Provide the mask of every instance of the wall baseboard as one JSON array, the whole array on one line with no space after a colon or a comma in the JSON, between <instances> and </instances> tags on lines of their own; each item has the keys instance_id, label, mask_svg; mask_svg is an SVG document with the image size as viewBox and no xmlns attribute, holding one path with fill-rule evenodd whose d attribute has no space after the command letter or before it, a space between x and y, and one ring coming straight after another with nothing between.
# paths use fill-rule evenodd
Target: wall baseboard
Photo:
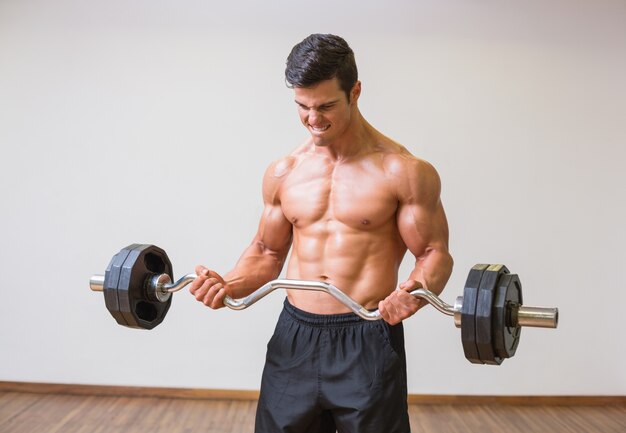
<instances>
[{"instance_id":1,"label":"wall baseboard","mask_svg":"<svg viewBox=\"0 0 626 433\"><path fill-rule=\"evenodd\" d=\"M205 399L214 400L220 399L227 400L258 400L259 391L249 390L202 389L180 388L146 387L124 386L94 385L17 382L0 382L0 392L18 392L42 394L63 394L70 395L93 396L131 397L154 398L195 399L201 400Z\"/></svg>"},{"instance_id":2,"label":"wall baseboard","mask_svg":"<svg viewBox=\"0 0 626 433\"><path fill-rule=\"evenodd\" d=\"M122 386L19 382L0 381L0 392L13 392L43 394L57 394L87 396L96 396L181 399L210 400L258 400L259 390L201 389ZM626 406L626 396L494 396L472 395L435 395L409 394L408 399L409 404L424 405L506 405L529 406L600 406L609 405Z\"/></svg>"}]
</instances>

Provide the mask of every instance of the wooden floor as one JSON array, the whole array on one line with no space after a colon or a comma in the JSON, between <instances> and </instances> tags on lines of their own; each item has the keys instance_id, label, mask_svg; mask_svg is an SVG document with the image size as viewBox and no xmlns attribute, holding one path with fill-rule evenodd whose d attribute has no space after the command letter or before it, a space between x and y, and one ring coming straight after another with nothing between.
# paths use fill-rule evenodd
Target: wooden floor
<instances>
[{"instance_id":1,"label":"wooden floor","mask_svg":"<svg viewBox=\"0 0 626 433\"><path fill-rule=\"evenodd\" d=\"M137 397L93 396L54 394L44 394L0 391L0 433L100 433L190 433L194 432L211 433L238 433L253 432L255 400L204 400ZM626 433L626 408L622 405L594 406L548 406L504 404L485 404L471 405L455 404L421 405L411 404L410 409L412 432L463 433L473 432L490 433L562 433Z\"/></svg>"}]
</instances>

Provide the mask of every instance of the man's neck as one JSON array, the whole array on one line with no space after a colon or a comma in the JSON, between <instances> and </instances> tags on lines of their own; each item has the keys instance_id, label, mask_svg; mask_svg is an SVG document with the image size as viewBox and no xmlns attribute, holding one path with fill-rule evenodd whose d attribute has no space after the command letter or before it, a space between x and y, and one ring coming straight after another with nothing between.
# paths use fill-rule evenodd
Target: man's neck
<instances>
[{"instance_id":1,"label":"man's neck","mask_svg":"<svg viewBox=\"0 0 626 433\"><path fill-rule=\"evenodd\" d=\"M369 152L375 147L376 143L375 137L377 132L363 117L360 112L357 111L353 119L349 128L342 135L332 142L321 145L315 145L314 150L317 153L322 154L338 162Z\"/></svg>"}]
</instances>

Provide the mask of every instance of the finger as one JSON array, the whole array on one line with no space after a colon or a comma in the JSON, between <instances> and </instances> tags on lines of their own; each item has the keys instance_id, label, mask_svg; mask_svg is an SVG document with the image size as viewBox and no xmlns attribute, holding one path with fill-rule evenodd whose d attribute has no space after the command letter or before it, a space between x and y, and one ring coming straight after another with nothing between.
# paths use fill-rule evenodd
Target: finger
<instances>
[{"instance_id":1,"label":"finger","mask_svg":"<svg viewBox=\"0 0 626 433\"><path fill-rule=\"evenodd\" d=\"M224 281L221 275L216 272L212 270L206 269L206 274L212 278L214 278L219 281L219 282L224 283Z\"/></svg>"},{"instance_id":2,"label":"finger","mask_svg":"<svg viewBox=\"0 0 626 433\"><path fill-rule=\"evenodd\" d=\"M214 282L210 287L206 293L202 301L205 305L209 307L214 309L219 307L219 303L215 303L215 298L220 290L224 286L218 282Z\"/></svg>"},{"instance_id":3,"label":"finger","mask_svg":"<svg viewBox=\"0 0 626 433\"><path fill-rule=\"evenodd\" d=\"M220 279L213 277L209 277L211 276L207 277L206 278L206 284L208 284L211 286L222 283Z\"/></svg>"},{"instance_id":4,"label":"finger","mask_svg":"<svg viewBox=\"0 0 626 433\"><path fill-rule=\"evenodd\" d=\"M414 286L413 285L415 281L410 279L401 283L399 286L400 289L405 290L409 289Z\"/></svg>"},{"instance_id":5,"label":"finger","mask_svg":"<svg viewBox=\"0 0 626 433\"><path fill-rule=\"evenodd\" d=\"M208 275L209 269L202 265L198 265L195 267L195 271L196 275L200 276L203 275Z\"/></svg>"},{"instance_id":6,"label":"finger","mask_svg":"<svg viewBox=\"0 0 626 433\"><path fill-rule=\"evenodd\" d=\"M399 321L397 311L393 302L385 302L385 308L387 312L385 317L384 318L385 321L391 325L395 325L395 324L399 323Z\"/></svg>"},{"instance_id":7,"label":"finger","mask_svg":"<svg viewBox=\"0 0 626 433\"><path fill-rule=\"evenodd\" d=\"M409 279L399 285L399 287L403 290L407 291L411 291L419 288L423 288L423 285L418 281L413 279Z\"/></svg>"},{"instance_id":8,"label":"finger","mask_svg":"<svg viewBox=\"0 0 626 433\"><path fill-rule=\"evenodd\" d=\"M199 290L206 281L208 277L201 273L194 279L190 285L189 291L194 295L196 294L198 290Z\"/></svg>"},{"instance_id":9,"label":"finger","mask_svg":"<svg viewBox=\"0 0 626 433\"><path fill-rule=\"evenodd\" d=\"M392 324L396 324L416 313L419 306L419 301L412 296L407 292L400 290L394 292L393 296L389 296L387 300L387 307L390 312L388 323Z\"/></svg>"},{"instance_id":10,"label":"finger","mask_svg":"<svg viewBox=\"0 0 626 433\"><path fill-rule=\"evenodd\" d=\"M210 288L215 284L215 281L211 281L208 277L201 276L196 278L192 284L194 287L189 291L193 294L197 301L202 302Z\"/></svg>"},{"instance_id":11,"label":"finger","mask_svg":"<svg viewBox=\"0 0 626 433\"><path fill-rule=\"evenodd\" d=\"M195 295L198 290L202 285L205 281L208 274L208 269L201 265L197 265L194 270L197 276L195 280L190 284L189 291L191 294Z\"/></svg>"},{"instance_id":12,"label":"finger","mask_svg":"<svg viewBox=\"0 0 626 433\"><path fill-rule=\"evenodd\" d=\"M392 325L398 324L401 319L402 305L399 301L398 303L398 298L397 294L395 294L387 300L387 308L389 312L389 318L388 322Z\"/></svg>"},{"instance_id":13,"label":"finger","mask_svg":"<svg viewBox=\"0 0 626 433\"><path fill-rule=\"evenodd\" d=\"M205 279L201 277L196 277L196 279L192 281L190 285L189 290L190 293L195 296L197 292L205 281Z\"/></svg>"},{"instance_id":14,"label":"finger","mask_svg":"<svg viewBox=\"0 0 626 433\"><path fill-rule=\"evenodd\" d=\"M380 314L383 319L383 320L388 321L389 317L390 319L389 314L387 310L385 301L383 300L381 300L378 305L378 309Z\"/></svg>"},{"instance_id":15,"label":"finger","mask_svg":"<svg viewBox=\"0 0 626 433\"><path fill-rule=\"evenodd\" d=\"M385 322L389 323L390 325L394 325L399 323L390 303L382 300L379 304L379 311L381 312L381 316Z\"/></svg>"},{"instance_id":16,"label":"finger","mask_svg":"<svg viewBox=\"0 0 626 433\"><path fill-rule=\"evenodd\" d=\"M216 309L221 308L225 306L224 301L225 298L227 294L225 288L221 287L215 296L211 305L211 308Z\"/></svg>"},{"instance_id":17,"label":"finger","mask_svg":"<svg viewBox=\"0 0 626 433\"><path fill-rule=\"evenodd\" d=\"M393 326L396 325L401 322L401 320L400 318L392 317L391 319L386 322Z\"/></svg>"},{"instance_id":18,"label":"finger","mask_svg":"<svg viewBox=\"0 0 626 433\"><path fill-rule=\"evenodd\" d=\"M408 312L415 312L420 304L420 299L416 298L406 291L398 291L396 298L397 305L399 309Z\"/></svg>"}]
</instances>

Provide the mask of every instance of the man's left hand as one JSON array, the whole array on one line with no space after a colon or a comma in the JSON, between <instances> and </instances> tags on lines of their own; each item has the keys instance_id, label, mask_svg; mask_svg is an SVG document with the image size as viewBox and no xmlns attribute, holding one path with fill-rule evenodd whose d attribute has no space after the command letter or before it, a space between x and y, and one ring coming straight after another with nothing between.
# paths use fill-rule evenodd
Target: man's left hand
<instances>
[{"instance_id":1,"label":"man's left hand","mask_svg":"<svg viewBox=\"0 0 626 433\"><path fill-rule=\"evenodd\" d=\"M398 289L393 292L379 303L378 308L383 319L391 325L397 324L416 313L422 305L422 301L410 295L411 291L423 287L420 282L410 279L401 284Z\"/></svg>"}]
</instances>

